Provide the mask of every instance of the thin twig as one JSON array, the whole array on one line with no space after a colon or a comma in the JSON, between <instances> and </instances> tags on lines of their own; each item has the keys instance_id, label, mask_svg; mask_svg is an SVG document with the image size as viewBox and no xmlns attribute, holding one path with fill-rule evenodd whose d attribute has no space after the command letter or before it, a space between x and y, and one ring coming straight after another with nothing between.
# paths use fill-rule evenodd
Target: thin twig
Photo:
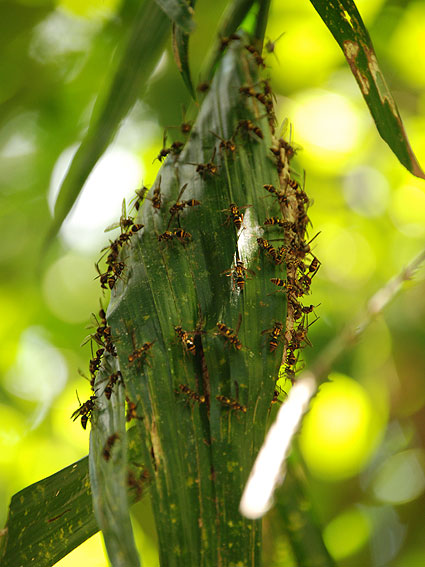
<instances>
[{"instance_id":1,"label":"thin twig","mask_svg":"<svg viewBox=\"0 0 425 567\"><path fill-rule=\"evenodd\" d=\"M269 510L273 503L273 494L276 488L283 482L285 474L284 462L289 450L293 437L297 430L304 415L307 411L311 400L317 391L319 385L327 376L337 358L350 347L355 344L358 338L373 320L395 296L401 288L403 283L412 278L413 274L425 260L425 249L404 268L399 275L390 280L386 285L373 295L367 304L365 311L356 318L354 323L348 324L339 336L332 340L308 371L303 372L291 390L287 399L280 408L275 421L269 430L255 462L241 499L240 508L241 514L251 519L257 519L261 517Z\"/></svg>"}]
</instances>

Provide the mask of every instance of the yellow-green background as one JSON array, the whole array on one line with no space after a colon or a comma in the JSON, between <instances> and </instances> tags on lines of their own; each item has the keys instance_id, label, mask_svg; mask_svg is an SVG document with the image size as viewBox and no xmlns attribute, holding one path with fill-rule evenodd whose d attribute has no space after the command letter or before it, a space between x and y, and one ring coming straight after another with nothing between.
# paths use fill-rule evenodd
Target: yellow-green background
<instances>
[{"instance_id":1,"label":"yellow-green background","mask_svg":"<svg viewBox=\"0 0 425 567\"><path fill-rule=\"evenodd\" d=\"M77 405L75 389L82 400L89 396L89 385L77 372L88 372L89 346L81 347L92 312L98 312L99 289L93 264L109 238L102 229L120 215L121 201L143 182L150 185L160 164L151 162L161 148L163 127L177 125L190 101L168 50L143 101L138 103L123 125L113 145L93 175L72 219L61 233L41 271L37 271L41 243L50 219L48 202L86 128L96 93L103 90L116 46L122 42L137 1L97 0L17 0L1 3L0 36L0 402L0 526L4 524L11 495L87 454L89 433L68 418ZM313 249L323 264L314 280L312 300L321 318L311 328L310 337L314 347L303 351L306 365L365 304L366 300L425 246L425 182L410 176L380 139L355 82L336 43L308 1L274 1L266 34L272 41L284 32L266 62L277 97L278 119L290 118L294 142L304 148L298 153L306 174L306 190L315 202L310 211L312 236L321 231ZM329 550L341 566L419 567L425 564L425 549L423 545L425 490L425 287L421 271L365 333L354 350L347 351L335 365L330 384L324 386L304 424L299 443L308 471L311 495ZM425 2L362 0L356 3L371 34L382 70L397 101L410 141L420 163L425 167ZM191 41L194 81L224 2L199 1L195 19L198 25ZM151 516L139 504L134 525L146 567L158 565ZM106 566L100 536L94 537L58 564ZM271 516L265 523L265 566L281 565L288 551Z\"/></svg>"}]
</instances>

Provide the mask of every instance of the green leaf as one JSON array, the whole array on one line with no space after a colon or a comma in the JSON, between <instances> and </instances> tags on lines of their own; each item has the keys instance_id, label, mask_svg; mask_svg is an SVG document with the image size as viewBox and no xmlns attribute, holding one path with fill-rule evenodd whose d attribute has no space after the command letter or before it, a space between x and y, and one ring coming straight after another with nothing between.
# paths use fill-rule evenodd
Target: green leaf
<instances>
[{"instance_id":1,"label":"green leaf","mask_svg":"<svg viewBox=\"0 0 425 567\"><path fill-rule=\"evenodd\" d=\"M36 567L50 567L97 532L99 528L93 510L87 456L62 470L20 491L12 497L7 524L4 530L0 530L0 564L4 567L17 567L29 565ZM134 427L129 432L129 463L139 463L133 468L140 471L141 449L134 436ZM133 503L141 498L141 486L128 492Z\"/></svg>"},{"instance_id":2,"label":"green leaf","mask_svg":"<svg viewBox=\"0 0 425 567\"><path fill-rule=\"evenodd\" d=\"M62 184L55 206L54 217L47 241L55 235L74 204L84 184L95 165L111 141L123 119L146 87L146 83L154 68L164 47L169 28L169 21L163 12L153 0L147 0L142 2L129 37L127 45L114 76L106 98L100 97L96 104L88 131L72 161L71 165Z\"/></svg>"},{"instance_id":3,"label":"green leaf","mask_svg":"<svg viewBox=\"0 0 425 567\"><path fill-rule=\"evenodd\" d=\"M172 43L174 58L177 66L185 84L189 91L193 99L195 99L195 93L191 77L188 53L190 35L177 26L173 24L172 39Z\"/></svg>"},{"instance_id":4,"label":"green leaf","mask_svg":"<svg viewBox=\"0 0 425 567\"><path fill-rule=\"evenodd\" d=\"M51 476L22 490L12 497L6 531L3 537L0 553L2 567L17 567L23 565L31 565L37 567L50 567L99 530L93 513L88 468L88 459L84 458Z\"/></svg>"},{"instance_id":5,"label":"green leaf","mask_svg":"<svg viewBox=\"0 0 425 567\"><path fill-rule=\"evenodd\" d=\"M185 0L155 0L158 5L169 18L175 24L184 32L189 33L193 31L195 27L193 19L193 5Z\"/></svg>"},{"instance_id":6,"label":"green leaf","mask_svg":"<svg viewBox=\"0 0 425 567\"><path fill-rule=\"evenodd\" d=\"M276 198L266 193L262 185L270 184L288 191L287 172L279 171L270 148L274 143L263 103L239 90L248 85L263 96L256 62L243 41L234 40L223 58L191 132L190 138L182 152L168 155L158 177L135 222L145 225L122 248L126 269L113 288L107 319L112 331L128 397L136 405L139 419L136 424L149 473L153 480L153 508L156 519L162 566L257 565L261 554L261 523L241 518L238 509L242 490L263 437L284 346L280 339L273 353L270 348L270 331L277 321L284 327L286 315L286 294L277 292L271 278L285 276L285 267L272 262L258 247L257 238L262 235L283 242L290 237L277 226L263 229L264 218L284 213ZM242 290L235 282L234 274L236 261L242 262L246 282ZM244 216L242 226L238 228L230 209L234 202ZM151 199L159 194L162 202L159 210ZM171 213L177 202L187 204Z\"/></svg>"},{"instance_id":7,"label":"green leaf","mask_svg":"<svg viewBox=\"0 0 425 567\"><path fill-rule=\"evenodd\" d=\"M172 38L173 53L176 64L189 91L193 99L196 98L191 77L188 52L190 35L180 27L173 23ZM195 0L190 0L190 7L193 8L195 4Z\"/></svg>"},{"instance_id":8,"label":"green leaf","mask_svg":"<svg viewBox=\"0 0 425 567\"><path fill-rule=\"evenodd\" d=\"M95 386L96 394L96 404L92 419L92 428L90 438L89 467L94 509L98 524L102 531L106 547L111 564L115 567L138 567L140 563L134 539L130 516L129 501L127 497L127 441L125 411L125 394L121 378L115 384L109 399L105 392L112 378L117 378L118 365L112 354L106 353L103 357L102 366L97 374Z\"/></svg>"},{"instance_id":9,"label":"green leaf","mask_svg":"<svg viewBox=\"0 0 425 567\"><path fill-rule=\"evenodd\" d=\"M227 38L236 32L249 13L254 4L254 0L233 0L227 7L219 23L216 42L212 47L206 58L201 75L202 75L202 81L210 81L214 72L215 68L223 53L223 39Z\"/></svg>"},{"instance_id":10,"label":"green leaf","mask_svg":"<svg viewBox=\"0 0 425 567\"><path fill-rule=\"evenodd\" d=\"M418 177L425 178L425 174L417 161L408 141L396 104L378 64L377 58L369 35L354 2L350 0L310 0L314 7L340 46L348 62L381 136L387 143L402 164L413 174Z\"/></svg>"}]
</instances>

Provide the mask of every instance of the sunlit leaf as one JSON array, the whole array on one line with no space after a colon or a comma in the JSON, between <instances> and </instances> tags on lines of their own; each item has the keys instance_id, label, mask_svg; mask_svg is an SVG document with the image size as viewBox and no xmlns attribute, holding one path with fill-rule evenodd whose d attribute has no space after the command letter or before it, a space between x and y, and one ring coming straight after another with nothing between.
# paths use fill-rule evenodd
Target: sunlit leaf
<instances>
[{"instance_id":1,"label":"sunlit leaf","mask_svg":"<svg viewBox=\"0 0 425 567\"><path fill-rule=\"evenodd\" d=\"M99 528L93 510L88 465L88 456L54 474L25 488L12 497L7 524L4 530L0 530L0 563L2 567L18 567L29 565L36 567L50 567L97 532ZM129 462L141 464L141 449L134 439L134 427L129 432ZM141 489L129 491L129 497L133 503L141 497Z\"/></svg>"},{"instance_id":2,"label":"sunlit leaf","mask_svg":"<svg viewBox=\"0 0 425 567\"><path fill-rule=\"evenodd\" d=\"M154 0L147 0L142 3L133 25L126 48L113 78L106 98L100 97L93 112L92 120L87 133L75 155L61 187L55 206L54 219L49 232L49 239L55 234L70 211L90 173L114 136L121 122L146 87L146 83L156 64L164 47L170 26L168 19Z\"/></svg>"},{"instance_id":3,"label":"sunlit leaf","mask_svg":"<svg viewBox=\"0 0 425 567\"><path fill-rule=\"evenodd\" d=\"M153 191L145 202L136 221L144 226L121 251L127 265L123 277L115 282L107 316L114 337L128 398L136 405L139 419L136 424L149 473L154 480L152 502L158 533L161 561L166 564L177 549L181 565L255 564L260 554L260 523L241 518L238 509L242 489L257 450L262 441L282 355L283 341L277 341L274 354L270 349L268 334L277 319L283 328L286 315L286 294L277 292L270 279L284 273L283 265L278 267L259 251L257 240L263 233L263 219L281 210L277 199L263 189L265 183L280 187L279 175L270 148L272 141L269 120L264 103L241 92L243 85L257 85L259 97L264 101L256 59L248 51L245 37L231 42L201 108L188 140L180 154L168 154L153 188L161 193L161 209L152 206ZM245 284L242 291L235 281L235 262L242 261ZM175 209L176 202L192 203ZM241 212L232 214L232 202Z\"/></svg>"},{"instance_id":4,"label":"sunlit leaf","mask_svg":"<svg viewBox=\"0 0 425 567\"><path fill-rule=\"evenodd\" d=\"M89 459L90 478L95 515L104 538L105 544L111 564L115 567L138 567L140 563L134 540L129 509L130 503L127 497L127 439L125 413L125 394L121 377L116 360L111 354L106 353L103 358L103 363L96 377L95 389L97 393L96 402L96 411L93 412ZM112 383L114 379L112 391L107 395L107 389Z\"/></svg>"},{"instance_id":5,"label":"sunlit leaf","mask_svg":"<svg viewBox=\"0 0 425 567\"><path fill-rule=\"evenodd\" d=\"M173 25L172 39L173 53L176 64L189 91L193 98L195 98L195 93L191 77L189 63L189 41L190 35L182 30L179 26Z\"/></svg>"},{"instance_id":6,"label":"sunlit leaf","mask_svg":"<svg viewBox=\"0 0 425 567\"><path fill-rule=\"evenodd\" d=\"M412 173L418 177L425 178L425 174L419 164L411 148L394 99L387 85L381 70L369 35L354 2L350 0L310 0L313 5L341 48L364 97L380 134L387 143L403 165Z\"/></svg>"}]
</instances>

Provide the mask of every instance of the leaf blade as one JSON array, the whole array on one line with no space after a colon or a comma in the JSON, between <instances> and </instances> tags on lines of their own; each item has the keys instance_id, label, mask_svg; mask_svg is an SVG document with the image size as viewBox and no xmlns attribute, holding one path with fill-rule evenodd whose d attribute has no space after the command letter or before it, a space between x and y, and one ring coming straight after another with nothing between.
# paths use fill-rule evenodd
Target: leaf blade
<instances>
[{"instance_id":1,"label":"leaf blade","mask_svg":"<svg viewBox=\"0 0 425 567\"><path fill-rule=\"evenodd\" d=\"M124 53L119 63L108 93L105 99L99 98L95 106L88 131L73 159L69 169L61 186L54 210L54 218L48 234L48 240L54 236L71 210L79 195L85 182L99 159L113 138L121 122L136 101L141 91L154 68L163 48L169 27L169 22L164 13L153 0L143 2L137 15Z\"/></svg>"},{"instance_id":2,"label":"leaf blade","mask_svg":"<svg viewBox=\"0 0 425 567\"><path fill-rule=\"evenodd\" d=\"M89 473L88 456L57 472L23 489L13 496L9 508L9 517L5 528L0 531L0 558L2 567L18 567L22 565L31 565L35 567L50 567L100 530L98 526L93 510ZM141 447L134 439L135 428L130 428L129 433L129 462L141 462ZM132 504L140 499L140 493L128 490ZM64 540L63 534L69 534Z\"/></svg>"},{"instance_id":3,"label":"leaf blade","mask_svg":"<svg viewBox=\"0 0 425 567\"><path fill-rule=\"evenodd\" d=\"M353 0L310 0L313 6L340 46L362 93L380 135L400 161L413 175L425 179L425 174L418 162L409 143L396 103L387 85L378 64L377 58L369 35Z\"/></svg>"},{"instance_id":4,"label":"leaf blade","mask_svg":"<svg viewBox=\"0 0 425 567\"><path fill-rule=\"evenodd\" d=\"M123 386L119 380L108 399L103 388L103 393L98 393L103 384L108 384L111 375L118 372L118 363L111 354L106 353L96 379L95 389L97 394L96 405L92 415L92 428L90 436L89 467L94 512L103 535L107 551L111 564L115 567L139 567L140 563L135 543L130 516L130 505L127 495L127 437L125 415L125 395Z\"/></svg>"}]
</instances>

